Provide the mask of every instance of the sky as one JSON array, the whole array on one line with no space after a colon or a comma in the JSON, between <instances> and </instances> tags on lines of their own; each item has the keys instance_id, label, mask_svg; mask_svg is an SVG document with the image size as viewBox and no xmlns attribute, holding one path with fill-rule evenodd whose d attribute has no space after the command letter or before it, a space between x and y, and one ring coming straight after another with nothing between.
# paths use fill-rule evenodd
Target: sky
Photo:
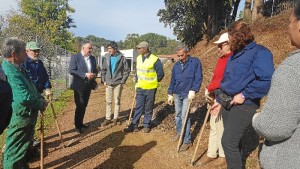
<instances>
[{"instance_id":1,"label":"sky","mask_svg":"<svg viewBox=\"0 0 300 169\"><path fill-rule=\"evenodd\" d=\"M159 22L159 17L157 16L158 10L164 8L164 0L69 0L69 5L75 9L75 13L70 14L75 22L76 28L72 28L69 30L77 36L85 37L89 35L93 35L110 40L114 40L116 41L123 40L123 42L128 34L136 33L140 35L148 33L155 33L166 36L171 39L176 39L176 36L173 35L173 30L169 27L164 27L164 24ZM13 9L17 9L17 0L0 0L0 13L4 13L6 10Z\"/></svg>"},{"instance_id":2,"label":"sky","mask_svg":"<svg viewBox=\"0 0 300 169\"><path fill-rule=\"evenodd\" d=\"M71 5L76 11L70 15L75 21L76 28L72 28L69 30L77 36L85 37L89 35L93 35L98 37L116 41L125 40L127 34L137 33L137 34L141 35L149 33L156 33L160 35L163 35L171 39L176 39L176 35L173 35L173 30L169 26L165 27L163 23L159 22L159 18L157 15L158 11L165 8L164 0L69 0L70 7ZM4 13L8 10L13 9L17 10L17 0L0 0L0 14ZM243 6L245 0L241 0L240 6Z\"/></svg>"}]
</instances>

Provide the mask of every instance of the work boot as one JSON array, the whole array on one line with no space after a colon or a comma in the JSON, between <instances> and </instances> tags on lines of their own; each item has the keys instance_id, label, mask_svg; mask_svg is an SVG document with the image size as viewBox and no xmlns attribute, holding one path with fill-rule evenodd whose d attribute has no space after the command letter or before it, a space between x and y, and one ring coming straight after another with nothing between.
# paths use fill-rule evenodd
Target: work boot
<instances>
[{"instance_id":1,"label":"work boot","mask_svg":"<svg viewBox=\"0 0 300 169\"><path fill-rule=\"evenodd\" d=\"M171 138L171 141L175 142L179 141L180 136L176 134L175 136Z\"/></svg>"},{"instance_id":2,"label":"work boot","mask_svg":"<svg viewBox=\"0 0 300 169\"><path fill-rule=\"evenodd\" d=\"M118 119L114 119L112 120L113 124L113 125L117 125Z\"/></svg>"},{"instance_id":3,"label":"work boot","mask_svg":"<svg viewBox=\"0 0 300 169\"><path fill-rule=\"evenodd\" d=\"M90 127L89 126L84 124L82 124L81 127L82 128L86 129Z\"/></svg>"},{"instance_id":4,"label":"work boot","mask_svg":"<svg viewBox=\"0 0 300 169\"><path fill-rule=\"evenodd\" d=\"M135 128L133 124L131 124L126 128L122 130L127 133L134 132L138 132L138 128L136 126Z\"/></svg>"},{"instance_id":5,"label":"work boot","mask_svg":"<svg viewBox=\"0 0 300 169\"><path fill-rule=\"evenodd\" d=\"M190 146L191 148L192 143L186 143L182 144L179 150L181 153L181 151L185 151L189 149Z\"/></svg>"},{"instance_id":6,"label":"work boot","mask_svg":"<svg viewBox=\"0 0 300 169\"><path fill-rule=\"evenodd\" d=\"M200 160L195 163L195 166L203 166L215 160L216 160L216 158L212 158L205 155L205 156L200 159Z\"/></svg>"},{"instance_id":7,"label":"work boot","mask_svg":"<svg viewBox=\"0 0 300 169\"><path fill-rule=\"evenodd\" d=\"M101 127L103 127L107 125L112 121L110 120L105 119L103 123L102 122Z\"/></svg>"},{"instance_id":8,"label":"work boot","mask_svg":"<svg viewBox=\"0 0 300 169\"><path fill-rule=\"evenodd\" d=\"M214 168L221 169L225 168L226 169L227 167L226 158L224 157L220 157L218 158L212 162L211 163L210 165L214 167Z\"/></svg>"}]
</instances>

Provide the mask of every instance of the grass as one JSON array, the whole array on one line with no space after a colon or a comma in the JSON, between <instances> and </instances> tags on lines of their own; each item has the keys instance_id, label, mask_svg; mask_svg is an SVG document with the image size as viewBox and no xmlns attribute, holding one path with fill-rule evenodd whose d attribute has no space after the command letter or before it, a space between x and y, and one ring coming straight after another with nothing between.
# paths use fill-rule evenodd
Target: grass
<instances>
[{"instance_id":1,"label":"grass","mask_svg":"<svg viewBox=\"0 0 300 169\"><path fill-rule=\"evenodd\" d=\"M62 94L57 100L53 101L53 105L57 116L58 116L63 113L62 112L64 108L70 100L71 99L72 99L73 94L72 90L67 90L62 93ZM52 127L55 122L52 113L52 111L49 104L45 112L44 113L44 135L46 135L50 132L50 128ZM2 148L5 143L5 141L7 130L5 130L3 134L0 137L0 149L2 149ZM37 123L35 127L35 137L38 138L39 138L39 133L38 129L40 125L40 117L38 117ZM2 163L2 153L0 153L0 164L3 164ZM1 169L1 165L0 166Z\"/></svg>"}]
</instances>

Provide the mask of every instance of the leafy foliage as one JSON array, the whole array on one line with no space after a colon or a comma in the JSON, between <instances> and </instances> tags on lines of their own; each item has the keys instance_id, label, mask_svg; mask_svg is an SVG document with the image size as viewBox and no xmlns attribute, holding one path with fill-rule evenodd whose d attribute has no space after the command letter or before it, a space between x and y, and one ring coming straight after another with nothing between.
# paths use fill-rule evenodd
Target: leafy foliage
<instances>
[{"instance_id":1,"label":"leafy foliage","mask_svg":"<svg viewBox=\"0 0 300 169\"><path fill-rule=\"evenodd\" d=\"M117 42L119 49L133 49L142 41L148 41L151 47L151 51L156 54L170 54L174 53L174 49L179 43L178 41L169 39L167 37L153 33L146 33L148 34L141 35L141 36L137 34L128 34L124 41L119 41ZM101 46L105 46L104 47L108 44L110 40L109 40L102 38L97 37L93 35L88 35L88 36L84 38L82 37L78 37L76 38L78 42L79 44L80 43L84 40L89 40L93 43L94 49L93 53L97 56L99 56L100 52ZM78 47L81 47L78 43Z\"/></svg>"},{"instance_id":2,"label":"leafy foliage","mask_svg":"<svg viewBox=\"0 0 300 169\"><path fill-rule=\"evenodd\" d=\"M218 33L222 28L227 26L235 17L236 13L234 13L234 17L231 17L232 7L237 7L236 3L239 3L239 1L225 0L219 1L221 0L165 0L165 9L160 9L157 15L160 16L160 22L162 22L167 26L173 27L173 31L177 38L190 47L192 47L200 40L206 35L209 39Z\"/></svg>"},{"instance_id":3,"label":"leafy foliage","mask_svg":"<svg viewBox=\"0 0 300 169\"><path fill-rule=\"evenodd\" d=\"M66 49L75 50L73 45L75 41L72 33L68 31L68 28L76 27L72 18L67 14L76 12L72 7L70 7L67 0L20 0L19 3L20 13L11 13L8 17L9 26L6 28L12 30L16 27L19 29L23 29L31 32L49 41Z\"/></svg>"}]
</instances>

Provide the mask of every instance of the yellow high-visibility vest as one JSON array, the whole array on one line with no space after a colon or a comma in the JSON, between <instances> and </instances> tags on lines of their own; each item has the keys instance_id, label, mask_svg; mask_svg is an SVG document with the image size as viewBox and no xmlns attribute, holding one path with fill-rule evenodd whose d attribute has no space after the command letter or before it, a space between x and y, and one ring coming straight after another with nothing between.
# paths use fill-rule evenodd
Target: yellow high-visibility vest
<instances>
[{"instance_id":1,"label":"yellow high-visibility vest","mask_svg":"<svg viewBox=\"0 0 300 169\"><path fill-rule=\"evenodd\" d=\"M154 68L154 65L158 59L158 57L152 54L149 57L144 60L144 63L142 60L142 55L139 55L137 58L137 73L138 81L137 86L138 88L147 89L153 89L157 88L158 84L157 74Z\"/></svg>"}]
</instances>

